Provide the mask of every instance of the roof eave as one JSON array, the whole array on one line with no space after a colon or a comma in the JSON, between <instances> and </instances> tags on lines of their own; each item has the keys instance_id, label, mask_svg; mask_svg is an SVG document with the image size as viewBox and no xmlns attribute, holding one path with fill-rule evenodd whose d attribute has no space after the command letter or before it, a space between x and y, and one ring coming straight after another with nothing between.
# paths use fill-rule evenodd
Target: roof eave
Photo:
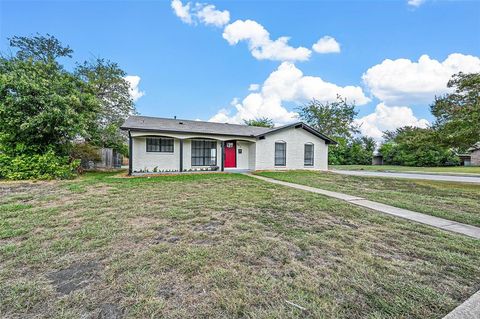
<instances>
[{"instance_id":1,"label":"roof eave","mask_svg":"<svg viewBox=\"0 0 480 319\"><path fill-rule=\"evenodd\" d=\"M325 135L321 133L313 128L302 122L298 122L294 123L276 128L273 129L267 132L260 134L256 135L257 139L259 137L285 129L298 126L306 130L312 134L322 139L327 143L325 144L330 144L334 145L338 144L337 142Z\"/></svg>"},{"instance_id":2,"label":"roof eave","mask_svg":"<svg viewBox=\"0 0 480 319\"><path fill-rule=\"evenodd\" d=\"M125 130L131 131L146 132L150 132L169 133L173 133L194 134L214 135L219 136L234 136L243 137L254 138L257 136L253 134L246 135L242 134L219 133L202 132L194 131L190 131L172 130L143 128L127 127L122 126L120 129Z\"/></svg>"}]
</instances>

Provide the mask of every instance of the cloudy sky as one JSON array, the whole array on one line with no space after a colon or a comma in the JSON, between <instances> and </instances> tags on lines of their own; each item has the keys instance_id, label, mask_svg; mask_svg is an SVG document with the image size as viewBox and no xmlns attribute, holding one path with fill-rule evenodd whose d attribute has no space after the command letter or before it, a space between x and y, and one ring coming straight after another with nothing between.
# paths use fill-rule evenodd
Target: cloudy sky
<instances>
[{"instance_id":1,"label":"cloudy sky","mask_svg":"<svg viewBox=\"0 0 480 319\"><path fill-rule=\"evenodd\" d=\"M101 56L116 61L126 70L138 111L143 115L240 123L245 119L269 116L279 125L296 120L298 106L313 98L326 102L334 100L338 94L356 103L363 134L380 139L382 131L405 125L426 126L433 121L428 108L435 95L447 93L446 84L451 75L458 72L480 72L480 1L405 0L401 1L225 1L198 2L181 0L147 1L54 1L0 1L0 50L8 51L8 37L15 35L28 35L36 32L53 34L74 49L77 62ZM73 68L73 62L65 60L66 67Z\"/></svg>"}]
</instances>

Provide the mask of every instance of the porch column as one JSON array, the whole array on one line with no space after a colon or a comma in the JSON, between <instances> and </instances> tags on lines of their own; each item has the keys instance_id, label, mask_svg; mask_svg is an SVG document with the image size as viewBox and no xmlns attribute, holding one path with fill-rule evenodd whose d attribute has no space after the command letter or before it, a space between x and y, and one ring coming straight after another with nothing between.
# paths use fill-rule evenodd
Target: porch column
<instances>
[{"instance_id":1,"label":"porch column","mask_svg":"<svg viewBox=\"0 0 480 319\"><path fill-rule=\"evenodd\" d=\"M181 139L179 140L180 144L180 149L179 154L180 152L180 158L179 171L182 172L183 172L183 139Z\"/></svg>"},{"instance_id":2,"label":"porch column","mask_svg":"<svg viewBox=\"0 0 480 319\"><path fill-rule=\"evenodd\" d=\"M221 141L221 171L224 171L224 166L225 152L224 150L225 146L225 142L223 141Z\"/></svg>"},{"instance_id":3,"label":"porch column","mask_svg":"<svg viewBox=\"0 0 480 319\"><path fill-rule=\"evenodd\" d=\"M128 131L129 141L129 164L128 175L132 175L132 171L133 157L133 143L130 130Z\"/></svg>"}]
</instances>

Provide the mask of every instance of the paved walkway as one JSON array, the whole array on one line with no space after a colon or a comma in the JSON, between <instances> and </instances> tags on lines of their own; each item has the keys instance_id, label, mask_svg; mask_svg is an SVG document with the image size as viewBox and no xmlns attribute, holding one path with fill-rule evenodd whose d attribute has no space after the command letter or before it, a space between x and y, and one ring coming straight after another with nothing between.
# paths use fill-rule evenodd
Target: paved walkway
<instances>
[{"instance_id":1,"label":"paved walkway","mask_svg":"<svg viewBox=\"0 0 480 319\"><path fill-rule=\"evenodd\" d=\"M362 176L373 177L388 177L399 178L427 180L440 181L459 182L468 183L475 183L480 184L480 177L469 176L447 175L436 174L414 173L388 172L359 171L347 170L331 170L331 172L346 175Z\"/></svg>"},{"instance_id":2,"label":"paved walkway","mask_svg":"<svg viewBox=\"0 0 480 319\"><path fill-rule=\"evenodd\" d=\"M478 239L480 239L480 228L473 226L449 220L428 215L376 202L364 199L364 198L326 190L298 184L286 182L251 174L245 174L249 176L272 183L290 187L323 195L335 198L360 206L375 210L387 214L428 225L434 227L453 232L458 233Z\"/></svg>"},{"instance_id":3,"label":"paved walkway","mask_svg":"<svg viewBox=\"0 0 480 319\"><path fill-rule=\"evenodd\" d=\"M444 317L444 319L476 319L480 318L480 291L479 291L473 295L463 303L456 308L451 312Z\"/></svg>"}]
</instances>

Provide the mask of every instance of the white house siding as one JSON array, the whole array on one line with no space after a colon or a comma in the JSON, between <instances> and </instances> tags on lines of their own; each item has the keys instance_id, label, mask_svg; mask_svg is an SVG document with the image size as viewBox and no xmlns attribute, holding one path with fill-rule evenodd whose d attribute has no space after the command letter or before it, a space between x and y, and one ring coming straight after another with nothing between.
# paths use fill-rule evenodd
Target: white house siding
<instances>
[{"instance_id":1,"label":"white house siding","mask_svg":"<svg viewBox=\"0 0 480 319\"><path fill-rule=\"evenodd\" d=\"M248 165L248 169L253 170L257 169L256 168L256 143L250 143L249 148L249 154Z\"/></svg>"},{"instance_id":2,"label":"white house siding","mask_svg":"<svg viewBox=\"0 0 480 319\"><path fill-rule=\"evenodd\" d=\"M236 144L237 150L236 149L237 155L237 165L236 169L249 169L249 151L251 142L239 141L237 141L237 146ZM240 154L238 149L242 149L242 153Z\"/></svg>"},{"instance_id":3,"label":"white house siding","mask_svg":"<svg viewBox=\"0 0 480 319\"><path fill-rule=\"evenodd\" d=\"M158 170L180 170L180 139L183 139L183 170L205 168L201 166L191 166L191 139L212 139L217 141L217 166L221 167L222 154L221 145L221 141L237 140L237 168L248 169L251 161L249 154L250 145L254 145L255 138L250 138L230 136L187 133L167 133L145 132L131 132L133 147L133 152L132 171L137 172L143 170L147 170L151 173L156 166ZM169 137L174 137L174 153L152 152L146 152L146 135L150 136ZM238 148L242 147L242 154L238 154Z\"/></svg>"},{"instance_id":4,"label":"white house siding","mask_svg":"<svg viewBox=\"0 0 480 319\"><path fill-rule=\"evenodd\" d=\"M291 128L282 130L265 135L265 139L258 140L256 144L256 153L255 170L292 169L309 169L324 170L328 169L328 147L323 139L319 138L312 134L301 128L295 128ZM274 166L274 159L275 142L280 141L286 142L286 166ZM314 146L314 166L304 166L304 145L311 142Z\"/></svg>"},{"instance_id":5,"label":"white house siding","mask_svg":"<svg viewBox=\"0 0 480 319\"><path fill-rule=\"evenodd\" d=\"M479 150L475 150L471 152L471 156L470 165L475 166L480 166L480 148Z\"/></svg>"},{"instance_id":6,"label":"white house siding","mask_svg":"<svg viewBox=\"0 0 480 319\"><path fill-rule=\"evenodd\" d=\"M293 127L265 135L265 139L261 140L253 138L201 134L175 133L135 132L131 131L133 152L132 157L132 171L135 172L146 170L152 172L155 167L159 170L180 170L180 139L183 139L183 169L190 170L188 169L202 168L197 166L191 167L191 138L208 139L213 139L217 141L217 166L221 168L221 161L222 157L221 148L221 141L237 140L237 168L242 169L258 170L285 169L310 169L327 170L328 147L323 139L321 139L301 128L294 129ZM174 137L174 153L154 152L146 152L146 135L153 136ZM286 161L286 166L282 167L274 167L274 150L276 141L283 141L287 142L286 149L287 156ZM310 143L314 144L314 166L304 166L304 147L305 143ZM242 149L242 154L238 154L238 149Z\"/></svg>"},{"instance_id":7,"label":"white house siding","mask_svg":"<svg viewBox=\"0 0 480 319\"><path fill-rule=\"evenodd\" d=\"M146 152L146 137L136 137L132 139L133 155L132 168L133 172L136 172L144 170L153 171L156 166L158 170L179 170L179 140L174 139L174 153L164 152Z\"/></svg>"}]
</instances>

